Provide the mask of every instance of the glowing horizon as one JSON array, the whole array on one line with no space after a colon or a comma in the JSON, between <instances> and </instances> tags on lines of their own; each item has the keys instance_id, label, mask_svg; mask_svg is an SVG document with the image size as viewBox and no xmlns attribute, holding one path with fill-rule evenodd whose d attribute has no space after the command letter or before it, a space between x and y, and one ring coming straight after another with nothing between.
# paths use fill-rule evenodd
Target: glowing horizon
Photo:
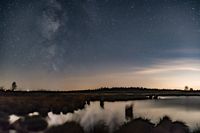
<instances>
[{"instance_id":1,"label":"glowing horizon","mask_svg":"<svg viewBox=\"0 0 200 133\"><path fill-rule=\"evenodd\" d=\"M110 71L109 68L107 71L90 73L90 74L86 73L81 75L62 76L62 77L40 72L33 73L29 73L30 75L24 79L20 74L16 74L16 77L13 78L13 80L1 81L5 83L5 87L9 89L11 82L15 80L19 84L19 88L28 89L35 89L54 90L54 89L58 90L89 89L93 89L103 87L140 87L155 88L178 89L183 89L186 85L194 89L199 89L200 85L199 81L200 77L200 62L197 60L192 60L182 59L184 60L172 61L164 61L152 66L144 68L133 68L135 69L127 68L120 68L120 71L115 70ZM7 79L11 79L11 76L8 75ZM13 76L13 71L11 74Z\"/></svg>"}]
</instances>

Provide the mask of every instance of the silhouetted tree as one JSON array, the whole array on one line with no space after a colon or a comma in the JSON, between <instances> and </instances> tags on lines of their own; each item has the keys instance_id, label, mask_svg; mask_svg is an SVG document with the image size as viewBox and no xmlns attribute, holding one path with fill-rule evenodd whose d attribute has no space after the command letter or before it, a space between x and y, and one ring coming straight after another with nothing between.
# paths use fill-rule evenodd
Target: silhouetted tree
<instances>
[{"instance_id":1,"label":"silhouetted tree","mask_svg":"<svg viewBox=\"0 0 200 133\"><path fill-rule=\"evenodd\" d=\"M186 92L189 88L188 86L185 86L185 87Z\"/></svg>"},{"instance_id":2,"label":"silhouetted tree","mask_svg":"<svg viewBox=\"0 0 200 133\"><path fill-rule=\"evenodd\" d=\"M0 91L5 91L5 88L2 86L0 86Z\"/></svg>"},{"instance_id":3,"label":"silhouetted tree","mask_svg":"<svg viewBox=\"0 0 200 133\"><path fill-rule=\"evenodd\" d=\"M16 82L13 82L12 85L12 89L11 87L12 91L16 90L17 86Z\"/></svg>"}]
</instances>

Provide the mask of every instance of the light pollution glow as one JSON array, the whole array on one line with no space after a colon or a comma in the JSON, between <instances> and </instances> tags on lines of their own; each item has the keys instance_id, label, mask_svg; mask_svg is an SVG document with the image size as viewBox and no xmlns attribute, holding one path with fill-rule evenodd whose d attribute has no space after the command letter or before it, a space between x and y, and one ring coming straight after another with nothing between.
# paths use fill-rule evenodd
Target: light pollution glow
<instances>
[{"instance_id":1,"label":"light pollution glow","mask_svg":"<svg viewBox=\"0 0 200 133\"><path fill-rule=\"evenodd\" d=\"M122 68L127 70L120 72L115 71L111 72L105 70L102 72L95 72L90 74L86 74L75 76L69 76L57 77L53 75L45 73L39 72L29 73L29 76L24 78L20 74L16 74L13 78L13 71L12 76L7 75L7 80L1 82L5 82L5 87L9 88L12 81L11 79L15 80L19 84L19 88L43 89L47 88L51 90L55 90L87 89L93 89L101 87L127 87L136 86L140 87L159 88L169 88L184 89L184 86L187 85L195 89L200 89L200 83L199 81L200 77L200 62L197 60L190 60L185 59L177 61L164 61L146 68Z\"/></svg>"}]
</instances>

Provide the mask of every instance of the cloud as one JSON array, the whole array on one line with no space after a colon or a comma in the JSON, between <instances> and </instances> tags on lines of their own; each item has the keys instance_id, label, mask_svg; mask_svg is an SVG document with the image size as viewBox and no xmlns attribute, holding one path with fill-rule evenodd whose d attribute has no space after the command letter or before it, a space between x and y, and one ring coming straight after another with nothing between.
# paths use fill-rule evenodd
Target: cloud
<instances>
[{"instance_id":1,"label":"cloud","mask_svg":"<svg viewBox=\"0 0 200 133\"><path fill-rule=\"evenodd\" d=\"M148 67L142 68L135 73L139 74L153 74L169 72L178 71L185 71L200 72L200 61L196 60L186 59L182 59L180 60L172 60L159 62L158 64L155 64Z\"/></svg>"},{"instance_id":2,"label":"cloud","mask_svg":"<svg viewBox=\"0 0 200 133\"><path fill-rule=\"evenodd\" d=\"M177 71L195 71L200 72L200 69L199 68L191 67L184 67L178 66L168 67L164 67L166 66L160 67L154 66L153 68L149 68L141 70L138 72L136 73L141 74L149 74L160 73L164 72Z\"/></svg>"}]
</instances>

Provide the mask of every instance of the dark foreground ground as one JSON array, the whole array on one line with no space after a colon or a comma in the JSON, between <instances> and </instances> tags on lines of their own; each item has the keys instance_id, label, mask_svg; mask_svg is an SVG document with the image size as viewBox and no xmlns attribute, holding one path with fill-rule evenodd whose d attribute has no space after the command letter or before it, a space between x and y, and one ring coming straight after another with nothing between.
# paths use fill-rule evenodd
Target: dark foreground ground
<instances>
[{"instance_id":1,"label":"dark foreground ground","mask_svg":"<svg viewBox=\"0 0 200 133\"><path fill-rule=\"evenodd\" d=\"M106 88L102 88L97 90L75 91L66 92L44 91L32 91L28 92L22 91L0 91L0 132L9 132L10 130L14 130L19 133L23 133L36 132L40 131L50 133L83 133L85 132L81 126L77 123L72 121L56 127L47 128L47 123L44 118L47 116L48 112L52 112L56 114L60 114L60 112L67 113L72 112L78 109L83 109L85 105L90 103L90 101L99 101L102 106L104 101L119 101L134 100L153 99L157 99L161 96L200 96L200 91L192 91L170 90L147 89L143 88L111 88L113 89ZM189 128L182 122L172 122L169 117L164 117L160 122L160 123L156 125L147 120L141 119L143 118L135 119L131 118L131 121L125 123L120 127L116 127L115 133L179 133L190 133ZM108 133L108 128L106 124L102 122L100 122L92 128L87 133ZM11 125L8 121L10 115L12 114L23 116L23 119L20 119ZM39 112L39 116L28 116L28 114L34 112ZM193 132L200 132L197 130Z\"/></svg>"}]
</instances>

